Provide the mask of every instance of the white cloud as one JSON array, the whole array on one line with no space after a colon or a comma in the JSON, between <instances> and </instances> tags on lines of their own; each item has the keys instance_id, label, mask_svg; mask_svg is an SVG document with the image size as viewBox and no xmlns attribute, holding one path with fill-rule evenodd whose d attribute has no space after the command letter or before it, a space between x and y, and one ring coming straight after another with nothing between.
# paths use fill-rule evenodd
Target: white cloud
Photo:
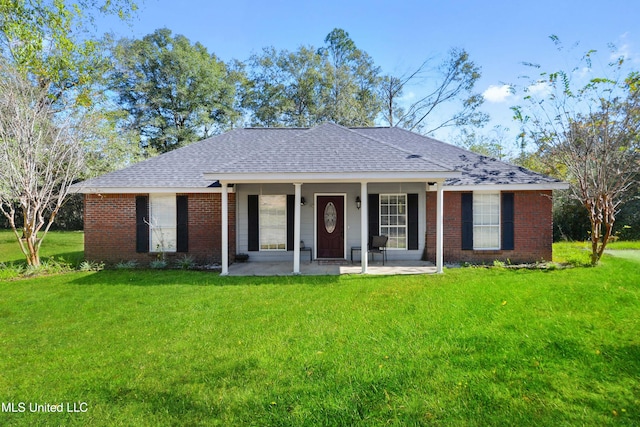
<instances>
[{"instance_id":1,"label":"white cloud","mask_svg":"<svg viewBox=\"0 0 640 427\"><path fill-rule=\"evenodd\" d=\"M513 94L511 86L506 84L500 86L494 85L490 85L482 94L485 100L492 103L502 103L507 101Z\"/></svg>"},{"instance_id":2,"label":"white cloud","mask_svg":"<svg viewBox=\"0 0 640 427\"><path fill-rule=\"evenodd\" d=\"M551 93L551 87L548 82L543 81L539 81L527 87L527 92L532 95L538 95L545 96Z\"/></svg>"},{"instance_id":3,"label":"white cloud","mask_svg":"<svg viewBox=\"0 0 640 427\"><path fill-rule=\"evenodd\" d=\"M612 49L610 53L610 60L615 61L621 58L628 61L632 55L632 48L628 41L628 33L623 33L619 38L619 44L610 46Z\"/></svg>"}]
</instances>

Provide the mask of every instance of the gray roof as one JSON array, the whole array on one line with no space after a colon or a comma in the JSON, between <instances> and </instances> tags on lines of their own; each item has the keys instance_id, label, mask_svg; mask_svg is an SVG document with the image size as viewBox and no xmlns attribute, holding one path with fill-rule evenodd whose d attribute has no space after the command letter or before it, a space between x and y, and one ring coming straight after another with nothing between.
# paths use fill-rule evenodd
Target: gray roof
<instances>
[{"instance_id":1,"label":"gray roof","mask_svg":"<svg viewBox=\"0 0 640 427\"><path fill-rule=\"evenodd\" d=\"M98 177L79 183L75 188L203 188L215 186L218 182L204 179L203 173L278 173L282 174L304 172L330 173L351 172L437 172L458 171L462 173L461 177L447 180L446 185L505 184L540 184L561 182L555 179L399 128L347 128L331 123L326 123L310 129L288 128L258 128L236 129Z\"/></svg>"}]
</instances>

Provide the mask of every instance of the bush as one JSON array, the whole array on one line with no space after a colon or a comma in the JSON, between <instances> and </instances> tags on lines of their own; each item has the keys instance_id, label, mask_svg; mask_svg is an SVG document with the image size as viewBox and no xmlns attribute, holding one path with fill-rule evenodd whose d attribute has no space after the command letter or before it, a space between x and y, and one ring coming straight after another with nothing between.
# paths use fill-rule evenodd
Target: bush
<instances>
[{"instance_id":1,"label":"bush","mask_svg":"<svg viewBox=\"0 0 640 427\"><path fill-rule=\"evenodd\" d=\"M150 268L155 269L163 269L167 267L167 263L165 260L159 259L155 259L157 260L152 260L150 263Z\"/></svg>"},{"instance_id":2,"label":"bush","mask_svg":"<svg viewBox=\"0 0 640 427\"><path fill-rule=\"evenodd\" d=\"M195 261L191 256L185 255L183 257L175 260L175 263L176 267L183 269L190 269L194 267L195 265Z\"/></svg>"},{"instance_id":3,"label":"bush","mask_svg":"<svg viewBox=\"0 0 640 427\"><path fill-rule=\"evenodd\" d=\"M138 264L136 260L130 260L128 261L122 261L116 264L115 268L119 270L129 270L137 268Z\"/></svg>"}]
</instances>

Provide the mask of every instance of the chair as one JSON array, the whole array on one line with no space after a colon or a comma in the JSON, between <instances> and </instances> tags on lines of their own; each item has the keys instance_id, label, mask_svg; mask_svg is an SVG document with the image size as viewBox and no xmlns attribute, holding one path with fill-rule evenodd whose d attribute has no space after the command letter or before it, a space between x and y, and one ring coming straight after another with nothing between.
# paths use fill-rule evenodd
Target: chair
<instances>
[{"instance_id":1,"label":"chair","mask_svg":"<svg viewBox=\"0 0 640 427\"><path fill-rule=\"evenodd\" d=\"M385 265L386 257L387 259L386 252L386 245L388 241L388 236L383 235L381 236L372 236L370 240L368 251L369 254L372 254L372 261L374 259L373 254L378 253L382 255L383 266Z\"/></svg>"}]
</instances>

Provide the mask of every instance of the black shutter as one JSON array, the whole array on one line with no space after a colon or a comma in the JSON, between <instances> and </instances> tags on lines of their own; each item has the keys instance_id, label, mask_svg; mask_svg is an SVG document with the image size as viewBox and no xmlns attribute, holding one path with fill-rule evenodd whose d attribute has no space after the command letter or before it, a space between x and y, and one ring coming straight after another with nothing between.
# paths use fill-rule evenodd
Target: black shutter
<instances>
[{"instance_id":1,"label":"black shutter","mask_svg":"<svg viewBox=\"0 0 640 427\"><path fill-rule=\"evenodd\" d=\"M259 251L259 195L248 195L248 251Z\"/></svg>"},{"instance_id":2,"label":"black shutter","mask_svg":"<svg viewBox=\"0 0 640 427\"><path fill-rule=\"evenodd\" d=\"M473 193L462 193L461 197L462 207L462 250L473 250Z\"/></svg>"},{"instance_id":3,"label":"black shutter","mask_svg":"<svg viewBox=\"0 0 640 427\"><path fill-rule=\"evenodd\" d=\"M515 248L514 241L514 193L501 193L501 234L502 236L501 249L506 250L512 250Z\"/></svg>"},{"instance_id":4,"label":"black shutter","mask_svg":"<svg viewBox=\"0 0 640 427\"><path fill-rule=\"evenodd\" d=\"M408 218L407 227L408 249L411 250L415 250L419 249L418 244L418 229L419 217L418 213L419 209L419 201L418 194L407 194L407 210Z\"/></svg>"},{"instance_id":5,"label":"black shutter","mask_svg":"<svg viewBox=\"0 0 640 427\"><path fill-rule=\"evenodd\" d=\"M136 252L141 253L149 252L149 224L147 223L149 219L149 200L148 196L136 196Z\"/></svg>"},{"instance_id":6,"label":"black shutter","mask_svg":"<svg viewBox=\"0 0 640 427\"><path fill-rule=\"evenodd\" d=\"M295 195L287 195L286 205L287 213L286 211L287 241L287 251L294 251L294 226L295 204Z\"/></svg>"},{"instance_id":7,"label":"black shutter","mask_svg":"<svg viewBox=\"0 0 640 427\"><path fill-rule=\"evenodd\" d=\"M177 252L188 252L188 196L184 195L176 196L176 204L177 226Z\"/></svg>"},{"instance_id":8,"label":"black shutter","mask_svg":"<svg viewBox=\"0 0 640 427\"><path fill-rule=\"evenodd\" d=\"M380 220L379 207L379 194L368 194L368 209L369 241L371 241L372 237L380 234L379 225Z\"/></svg>"}]
</instances>

